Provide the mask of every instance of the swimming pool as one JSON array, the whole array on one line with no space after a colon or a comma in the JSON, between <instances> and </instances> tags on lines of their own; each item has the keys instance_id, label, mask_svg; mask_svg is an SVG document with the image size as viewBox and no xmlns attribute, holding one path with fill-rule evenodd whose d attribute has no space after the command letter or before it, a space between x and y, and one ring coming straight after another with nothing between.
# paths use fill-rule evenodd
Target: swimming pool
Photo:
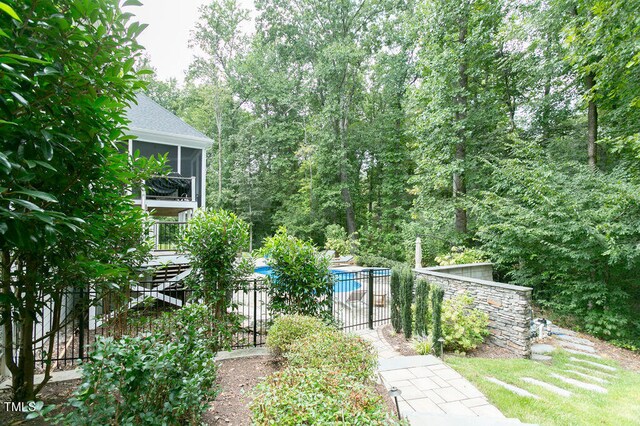
<instances>
[{"instance_id":1,"label":"swimming pool","mask_svg":"<svg viewBox=\"0 0 640 426\"><path fill-rule=\"evenodd\" d=\"M335 269L330 269L335 278L334 288L334 292L338 293L343 292L348 292L360 289L362 287L362 283L356 280L358 274L359 273ZM273 271L271 267L266 265L257 267L254 270L256 273L269 276L273 276ZM374 276L388 276L390 273L389 269L373 270ZM365 278L363 275L359 278Z\"/></svg>"}]
</instances>

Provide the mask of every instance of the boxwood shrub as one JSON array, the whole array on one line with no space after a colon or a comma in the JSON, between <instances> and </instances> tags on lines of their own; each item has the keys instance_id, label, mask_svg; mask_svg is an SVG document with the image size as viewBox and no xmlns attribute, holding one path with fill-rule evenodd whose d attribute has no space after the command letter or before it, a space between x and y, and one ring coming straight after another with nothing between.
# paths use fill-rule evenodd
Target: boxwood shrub
<instances>
[{"instance_id":1,"label":"boxwood shrub","mask_svg":"<svg viewBox=\"0 0 640 426\"><path fill-rule=\"evenodd\" d=\"M285 355L291 367L306 367L322 369L331 374L338 371L351 378L364 383L373 378L377 362L377 355L372 345L358 336L346 334L337 330L327 329L307 336L291 344L289 348L289 352Z\"/></svg>"},{"instance_id":2,"label":"boxwood shrub","mask_svg":"<svg viewBox=\"0 0 640 426\"><path fill-rule=\"evenodd\" d=\"M325 324L319 319L315 317L293 314L291 315L284 315L275 319L267 334L266 344L272 351L275 355L279 356L288 351L291 344L305 337L321 331L331 330L331 327Z\"/></svg>"},{"instance_id":3,"label":"boxwood shrub","mask_svg":"<svg viewBox=\"0 0 640 426\"><path fill-rule=\"evenodd\" d=\"M256 387L256 394L251 406L254 424L259 426L266 425L294 426L301 425L391 425L397 424L382 398L373 387L357 381L338 371L329 374L323 369L290 367L271 376Z\"/></svg>"}]
</instances>

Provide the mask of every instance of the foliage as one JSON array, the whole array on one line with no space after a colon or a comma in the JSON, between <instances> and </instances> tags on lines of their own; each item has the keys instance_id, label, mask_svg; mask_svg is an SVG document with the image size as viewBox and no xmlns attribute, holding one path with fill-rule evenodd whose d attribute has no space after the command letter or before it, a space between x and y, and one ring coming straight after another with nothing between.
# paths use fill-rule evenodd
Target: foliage
<instances>
[{"instance_id":1,"label":"foliage","mask_svg":"<svg viewBox=\"0 0 640 426\"><path fill-rule=\"evenodd\" d=\"M467 352L474 349L483 342L485 337L489 335L488 324L489 321L488 314L478 309L473 308L474 301L472 297L465 293L444 301L442 312L442 333L445 340L444 344L444 348L451 351L463 352Z\"/></svg>"},{"instance_id":2,"label":"foliage","mask_svg":"<svg viewBox=\"0 0 640 426\"><path fill-rule=\"evenodd\" d=\"M407 267L407 264L380 256L376 255L366 254L358 254L355 259L356 264L363 266L373 267L394 268L398 268Z\"/></svg>"},{"instance_id":3,"label":"foliage","mask_svg":"<svg viewBox=\"0 0 640 426\"><path fill-rule=\"evenodd\" d=\"M275 236L265 239L261 254L265 257L266 263L273 269L273 276L267 277L267 283L269 298L269 310L274 314L296 314L314 316L331 320L333 285L333 277L328 268L329 260L324 256L320 256L315 248L311 243L303 241L288 234L285 228L280 228Z\"/></svg>"},{"instance_id":4,"label":"foliage","mask_svg":"<svg viewBox=\"0 0 640 426\"><path fill-rule=\"evenodd\" d=\"M288 368L271 376L257 387L251 407L254 425L270 425L274 424L291 426L305 424L378 425L392 425L397 424L382 398L377 392L374 387L358 382L338 371L329 374L324 370L308 368Z\"/></svg>"},{"instance_id":5,"label":"foliage","mask_svg":"<svg viewBox=\"0 0 640 426\"><path fill-rule=\"evenodd\" d=\"M315 317L293 314L278 316L269 329L267 334L266 345L277 355L283 354L288 352L291 345L304 338L329 329L329 327L319 319Z\"/></svg>"},{"instance_id":6,"label":"foliage","mask_svg":"<svg viewBox=\"0 0 640 426\"><path fill-rule=\"evenodd\" d=\"M195 336L213 355L221 350L231 350L231 344L234 333L240 328L240 317L233 315L228 315L222 320L216 319L213 314L215 308L202 303L190 303L177 310L166 312L152 324L153 329L159 334L167 336L173 335L184 332L184 330L195 331Z\"/></svg>"},{"instance_id":7,"label":"foliage","mask_svg":"<svg viewBox=\"0 0 640 426\"><path fill-rule=\"evenodd\" d=\"M155 96L219 143L210 152L209 163L219 163L208 180L210 203L228 208L250 223L257 242L283 224L294 234L324 246L327 225L346 226L349 235L358 234L359 262L375 266L392 266L366 259L373 255L404 262L413 259L415 237L423 238L423 264L430 265L452 247L478 247L492 257L510 249L489 249L478 240L478 232L497 223L476 208L492 194L519 205L518 192L527 192L526 182L540 176L529 168L519 168L522 179L511 179L509 192L496 183L495 169L498 159L518 161L526 151L529 162L558 171L571 188L584 181L570 170L592 159L599 176L592 183L598 193L624 198L626 185L609 185L622 175L625 183L639 182L640 137L636 124L640 117L640 61L637 50L640 22L635 18L636 0L534 0L522 2L495 0L469 1L457 0L347 2L337 9L309 0L259 0L255 6L256 33L248 35L241 29L249 15L236 1L214 0L204 9L193 41L204 53L193 62L188 81L177 97L167 96L165 87L151 83ZM638 304L638 265L629 263L623 280L584 281L570 291L534 291L535 302L581 318L587 303L596 304L586 329L619 342L635 340L637 321L630 309ZM540 275L567 276L569 263L550 260ZM519 274L519 259L502 262L500 272L504 278ZM609 241L627 239L626 231L615 227L601 234ZM538 230L536 217L528 217L525 225L530 232L548 233L546 224ZM570 209L558 211L558 229L565 225L562 216L573 214ZM579 192L586 204L591 194ZM621 275L619 266L613 265L614 275Z\"/></svg>"},{"instance_id":8,"label":"foliage","mask_svg":"<svg viewBox=\"0 0 640 426\"><path fill-rule=\"evenodd\" d=\"M391 322L395 332L399 334L402 330L402 303L403 303L401 295L401 269L397 268L393 268L391 273L390 282L390 290L391 294L390 311Z\"/></svg>"},{"instance_id":9,"label":"foliage","mask_svg":"<svg viewBox=\"0 0 640 426\"><path fill-rule=\"evenodd\" d=\"M252 272L253 266L252 262L246 258L238 259L244 249L248 249L248 242L249 232L248 225L234 214L223 210L197 210L187 225L180 243L180 249L189 254L193 271L189 277L188 284L194 291L195 296L203 299L207 305L214 307L214 315L216 319L221 320L226 317L233 287L239 285L242 279Z\"/></svg>"},{"instance_id":10,"label":"foliage","mask_svg":"<svg viewBox=\"0 0 640 426\"><path fill-rule=\"evenodd\" d=\"M424 337L413 338L413 346L416 352L420 355L427 355L431 354L433 347L433 342L430 336Z\"/></svg>"},{"instance_id":11,"label":"foliage","mask_svg":"<svg viewBox=\"0 0 640 426\"><path fill-rule=\"evenodd\" d=\"M285 354L290 368L311 368L324 370L329 374L334 374L337 370L354 381L365 383L373 378L377 364L377 354L371 343L355 335L346 334L339 330L326 329L313 334L307 334L304 338L294 341L289 347L289 351Z\"/></svg>"},{"instance_id":12,"label":"foliage","mask_svg":"<svg viewBox=\"0 0 640 426\"><path fill-rule=\"evenodd\" d=\"M402 327L403 332L406 339L410 339L413 332L413 311L412 309L414 297L414 277L412 271L407 268L403 268L400 273L400 293L401 305Z\"/></svg>"},{"instance_id":13,"label":"foliage","mask_svg":"<svg viewBox=\"0 0 640 426\"><path fill-rule=\"evenodd\" d=\"M428 336L431 316L429 313L429 296L431 284L423 278L418 279L416 284L415 313L415 334L422 337Z\"/></svg>"},{"instance_id":14,"label":"foliage","mask_svg":"<svg viewBox=\"0 0 640 426\"><path fill-rule=\"evenodd\" d=\"M326 227L325 232L325 249L330 250L334 250L337 256L342 256L352 254L354 254L358 246L358 241L355 239L347 235L346 232L342 226L333 224Z\"/></svg>"},{"instance_id":15,"label":"foliage","mask_svg":"<svg viewBox=\"0 0 640 426\"><path fill-rule=\"evenodd\" d=\"M499 161L494 169L495 189L478 201L477 212L483 223L478 235L483 247L496 262L500 271L516 284L533 287L535 300L558 315L580 317L579 327L596 336L625 341L632 344L640 341L640 323L633 313L640 298L637 276L640 254L637 242L640 237L636 219L640 214L640 190L627 174L620 171L607 175L576 164L567 164L562 167L524 159Z\"/></svg>"},{"instance_id":16,"label":"foliage","mask_svg":"<svg viewBox=\"0 0 640 426\"><path fill-rule=\"evenodd\" d=\"M477 249L464 247L457 247L453 246L448 254L437 256L434 260L441 266L477 263L486 262L486 254Z\"/></svg>"},{"instance_id":17,"label":"foliage","mask_svg":"<svg viewBox=\"0 0 640 426\"><path fill-rule=\"evenodd\" d=\"M98 337L90 356L90 361L83 365L83 381L67 404L72 410L53 419L55 423L69 425L152 425L165 424L169 425L198 424L209 403L218 393L215 383L217 369L212 351L198 337L199 332L195 326L190 326L169 337L160 334L135 337L124 337L120 340Z\"/></svg>"},{"instance_id":18,"label":"foliage","mask_svg":"<svg viewBox=\"0 0 640 426\"><path fill-rule=\"evenodd\" d=\"M124 111L142 85L133 66L142 49L135 39L145 26L131 20L132 14L122 14L117 0L76 1L4 1L0 10L0 58L3 68L0 78L0 111L0 243L2 324L5 330L2 346L17 349L16 358L7 357L16 401L32 400L48 381L54 339L48 337L59 329L62 294L71 287L88 286L99 294L102 290L127 287L134 269L144 261L149 248L142 240L145 230L143 211L132 203L124 190L157 170L155 163L129 157L121 152L126 145L126 119ZM34 336L34 328L46 303L52 312L51 332L44 336L45 366L44 380L37 386L33 382L36 346L32 339L18 336Z\"/></svg>"},{"instance_id":19,"label":"foliage","mask_svg":"<svg viewBox=\"0 0 640 426\"><path fill-rule=\"evenodd\" d=\"M432 346L435 347L436 355L440 357L442 356L441 350L442 348L439 340L443 337L442 322L442 307L444 295L444 290L440 285L434 284L431 287L430 299L431 301L431 307L432 323L431 330Z\"/></svg>"}]
</instances>

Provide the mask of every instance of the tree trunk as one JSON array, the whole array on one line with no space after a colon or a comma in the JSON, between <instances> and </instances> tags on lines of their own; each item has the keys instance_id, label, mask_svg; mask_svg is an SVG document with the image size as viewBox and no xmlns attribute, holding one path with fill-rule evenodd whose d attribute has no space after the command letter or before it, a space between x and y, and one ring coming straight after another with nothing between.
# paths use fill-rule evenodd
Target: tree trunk
<instances>
[{"instance_id":1,"label":"tree trunk","mask_svg":"<svg viewBox=\"0 0 640 426\"><path fill-rule=\"evenodd\" d=\"M346 144L348 120L345 116L339 120L339 134L341 153L342 159L341 157L339 176L341 187L341 195L345 205L345 209L347 228L347 232L350 237L354 238L357 231L355 217L355 213L349 187L349 181L346 167L348 162Z\"/></svg>"},{"instance_id":2,"label":"tree trunk","mask_svg":"<svg viewBox=\"0 0 640 426\"><path fill-rule=\"evenodd\" d=\"M461 205L462 199L466 193L466 189L464 171L459 169L465 164L466 154L466 141L465 126L464 122L466 118L468 81L467 66L466 59L462 57L459 64L458 80L460 93L457 97L458 110L455 117L461 127L458 133L458 140L455 146L455 159L457 164L458 170L453 173L453 197L456 204L455 211L455 230L462 233L467 233L467 213L465 208ZM467 23L466 18L460 23L459 36L458 42L462 45L466 44L467 28Z\"/></svg>"},{"instance_id":3,"label":"tree trunk","mask_svg":"<svg viewBox=\"0 0 640 426\"><path fill-rule=\"evenodd\" d=\"M217 105L216 110L216 125L217 129L218 149L218 202L216 207L220 207L221 202L222 198L222 114L219 105Z\"/></svg>"},{"instance_id":4,"label":"tree trunk","mask_svg":"<svg viewBox=\"0 0 640 426\"><path fill-rule=\"evenodd\" d=\"M33 348L33 333L34 329L36 305L36 288L35 284L36 276L36 272L33 259L28 258L25 263L25 273L21 276L24 292L24 303L21 308L20 334L20 347L18 353L17 374L13 374L12 381L15 402L27 402L35 399L34 385L35 363Z\"/></svg>"},{"instance_id":5,"label":"tree trunk","mask_svg":"<svg viewBox=\"0 0 640 426\"><path fill-rule=\"evenodd\" d=\"M586 75L586 88L589 94L588 113L588 165L594 169L597 167L597 143L598 121L597 105L594 99L593 89L595 86L595 78L592 72Z\"/></svg>"}]
</instances>

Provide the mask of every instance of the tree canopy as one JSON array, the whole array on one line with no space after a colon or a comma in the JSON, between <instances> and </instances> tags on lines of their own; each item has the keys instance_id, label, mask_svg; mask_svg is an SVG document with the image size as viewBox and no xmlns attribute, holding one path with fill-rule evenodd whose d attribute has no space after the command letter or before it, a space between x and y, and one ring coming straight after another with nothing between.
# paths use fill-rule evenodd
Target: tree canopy
<instances>
[{"instance_id":1,"label":"tree canopy","mask_svg":"<svg viewBox=\"0 0 640 426\"><path fill-rule=\"evenodd\" d=\"M634 315L640 305L639 266L635 247L640 148L640 69L638 1L618 0L390 0L319 2L304 0L256 0L254 14L241 11L235 1L213 0L205 7L193 38L205 54L194 63L186 86L173 90L172 104L182 117L219 141L211 152L210 199L217 205L234 211L251 225L254 247L281 225L299 237L310 238L323 246L327 226L343 226L359 252L410 262L416 236L422 236L425 265L457 246L484 250L496 265L501 278L534 287L537 303L590 332L639 347L640 325ZM254 19L256 33L243 33L241 22ZM153 89L151 95L162 102L167 93Z\"/></svg>"}]
</instances>

